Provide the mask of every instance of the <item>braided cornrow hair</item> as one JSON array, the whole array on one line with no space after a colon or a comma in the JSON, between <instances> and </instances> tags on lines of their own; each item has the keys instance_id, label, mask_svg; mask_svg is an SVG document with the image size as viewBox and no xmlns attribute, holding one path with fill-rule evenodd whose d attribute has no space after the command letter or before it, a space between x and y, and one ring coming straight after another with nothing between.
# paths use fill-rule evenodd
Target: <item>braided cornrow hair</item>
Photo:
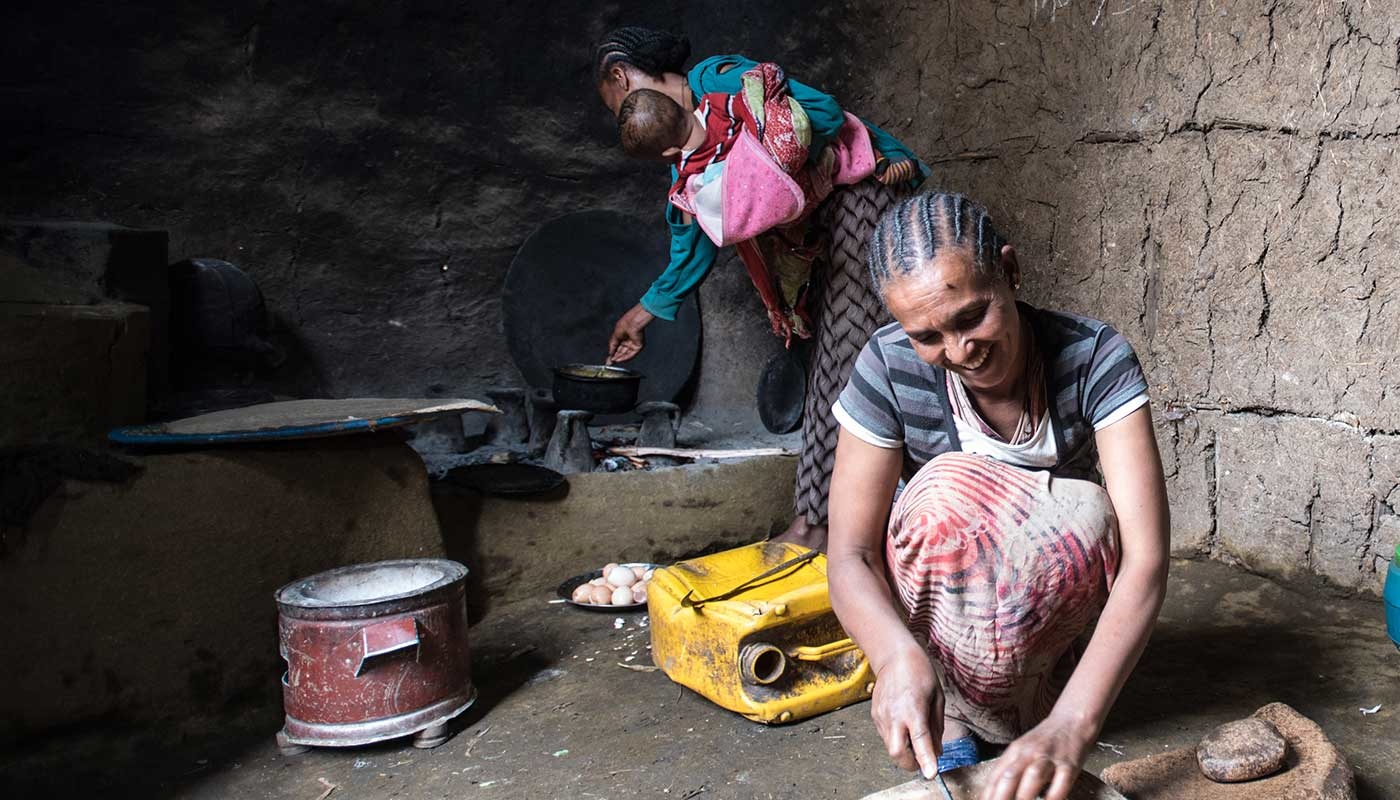
<instances>
[{"instance_id":1,"label":"braided cornrow hair","mask_svg":"<svg viewBox=\"0 0 1400 800\"><path fill-rule=\"evenodd\" d=\"M975 273L986 280L1002 281L999 256L1005 241L997 231L985 208L960 194L937 192L916 195L898 203L878 220L868 248L868 264L873 286L880 295L893 277L908 275L934 259L941 250L947 247L961 248L973 257Z\"/></svg>"},{"instance_id":2,"label":"braided cornrow hair","mask_svg":"<svg viewBox=\"0 0 1400 800\"><path fill-rule=\"evenodd\" d=\"M600 84L606 80L608 71L614 64L626 64L640 70L650 76L659 79L667 72L684 74L684 65L690 54L690 44L687 38L667 32L641 27L624 27L612 31L597 48L595 60L595 81Z\"/></svg>"}]
</instances>

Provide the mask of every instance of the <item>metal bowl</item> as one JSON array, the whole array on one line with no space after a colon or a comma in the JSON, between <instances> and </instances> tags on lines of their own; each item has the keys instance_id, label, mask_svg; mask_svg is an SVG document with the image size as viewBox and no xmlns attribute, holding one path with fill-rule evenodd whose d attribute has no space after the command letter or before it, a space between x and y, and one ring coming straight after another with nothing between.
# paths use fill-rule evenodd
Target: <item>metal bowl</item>
<instances>
[{"instance_id":1,"label":"metal bowl","mask_svg":"<svg viewBox=\"0 0 1400 800\"><path fill-rule=\"evenodd\" d=\"M573 591L579 586L602 576L603 570L598 569L572 577L560 584L557 590L558 596L574 607L596 612L615 612L645 610L647 603L636 603L628 605L601 605L576 603L571 599ZM629 563L619 563L619 566L632 567L640 566L650 570L660 569L663 565L641 562L631 562Z\"/></svg>"},{"instance_id":2,"label":"metal bowl","mask_svg":"<svg viewBox=\"0 0 1400 800\"><path fill-rule=\"evenodd\" d=\"M603 365L570 364L554 368L553 395L557 408L561 410L580 410L603 414L621 413L632 410L636 406L640 384L643 377L640 373L620 367Z\"/></svg>"}]
</instances>

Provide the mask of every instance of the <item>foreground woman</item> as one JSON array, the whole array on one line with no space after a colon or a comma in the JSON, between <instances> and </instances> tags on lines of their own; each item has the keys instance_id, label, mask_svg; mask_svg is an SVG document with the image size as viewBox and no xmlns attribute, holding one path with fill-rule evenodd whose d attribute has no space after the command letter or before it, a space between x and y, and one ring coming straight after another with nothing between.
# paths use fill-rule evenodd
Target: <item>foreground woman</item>
<instances>
[{"instance_id":1,"label":"foreground woman","mask_svg":"<svg viewBox=\"0 0 1400 800\"><path fill-rule=\"evenodd\" d=\"M1146 644L1163 599L1167 569L1169 514L1144 377L1135 354L1120 334L1097 319L1033 308L1015 301L1021 275L1014 249L1001 240L984 210L959 195L930 194L903 201L880 220L869 249L872 281L897 322L879 329L865 347L833 411L842 426L831 490L830 588L834 609L877 672L871 715L895 762L928 775L981 760L986 743L1007 744L983 800L1064 800L1103 721ZM1080 640L1097 618L1092 638Z\"/></svg>"},{"instance_id":2,"label":"foreground woman","mask_svg":"<svg viewBox=\"0 0 1400 800\"><path fill-rule=\"evenodd\" d=\"M923 180L928 171L899 141L875 125L864 123L878 157L877 176L853 186L839 187L811 220L755 238L743 257L756 255L768 261L772 272L788 275L787 284L806 283L799 275L813 275L814 295L793 304L809 315L814 331L804 332L801 321L789 326L770 314L775 333L816 339L803 415L803 443L798 465L793 524L778 538L822 549L826 544L828 490L838 431L829 413L863 344L885 316L879 300L869 283L865 263L865 247L878 215ZM740 55L711 56L685 71L690 52L688 40L663 31L631 27L611 32L595 53L595 75L599 97L615 116L627 96L641 88L663 92L689 113L706 93L739 93L742 74L757 64ZM609 362L625 362L641 351L645 343L644 329L656 319L671 320L684 299L699 286L717 260L718 248L697 225L668 203L665 216L670 230L670 260L639 302L615 323L608 345ZM817 154L838 135L845 113L833 97L790 78L786 87L811 121L811 153Z\"/></svg>"}]
</instances>

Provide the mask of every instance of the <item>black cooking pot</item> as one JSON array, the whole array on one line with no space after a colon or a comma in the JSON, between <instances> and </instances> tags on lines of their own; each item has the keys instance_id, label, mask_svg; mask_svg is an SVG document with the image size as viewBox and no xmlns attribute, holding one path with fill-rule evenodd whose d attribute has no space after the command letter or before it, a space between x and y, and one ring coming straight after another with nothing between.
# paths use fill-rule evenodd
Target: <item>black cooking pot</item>
<instances>
[{"instance_id":1,"label":"black cooking pot","mask_svg":"<svg viewBox=\"0 0 1400 800\"><path fill-rule=\"evenodd\" d=\"M553 393L556 406L562 410L581 410L604 414L612 414L630 411L637 405L639 386L643 376L639 373L621 367L596 365L570 364L553 369Z\"/></svg>"}]
</instances>

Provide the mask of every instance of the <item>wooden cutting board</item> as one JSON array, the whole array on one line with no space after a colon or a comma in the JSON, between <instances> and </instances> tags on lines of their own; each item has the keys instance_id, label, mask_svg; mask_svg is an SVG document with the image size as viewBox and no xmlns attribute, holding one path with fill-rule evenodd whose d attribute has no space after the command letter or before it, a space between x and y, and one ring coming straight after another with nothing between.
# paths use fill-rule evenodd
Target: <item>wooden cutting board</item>
<instances>
[{"instance_id":1,"label":"wooden cutting board","mask_svg":"<svg viewBox=\"0 0 1400 800\"><path fill-rule=\"evenodd\" d=\"M983 788L985 779L991 775L993 760L961 768L944 773L943 777L954 800L976 800ZM862 800L945 800L936 782L917 779L898 786L868 795ZM1127 800L1123 795L1087 772L1082 772L1069 796L1069 800Z\"/></svg>"}]
</instances>

